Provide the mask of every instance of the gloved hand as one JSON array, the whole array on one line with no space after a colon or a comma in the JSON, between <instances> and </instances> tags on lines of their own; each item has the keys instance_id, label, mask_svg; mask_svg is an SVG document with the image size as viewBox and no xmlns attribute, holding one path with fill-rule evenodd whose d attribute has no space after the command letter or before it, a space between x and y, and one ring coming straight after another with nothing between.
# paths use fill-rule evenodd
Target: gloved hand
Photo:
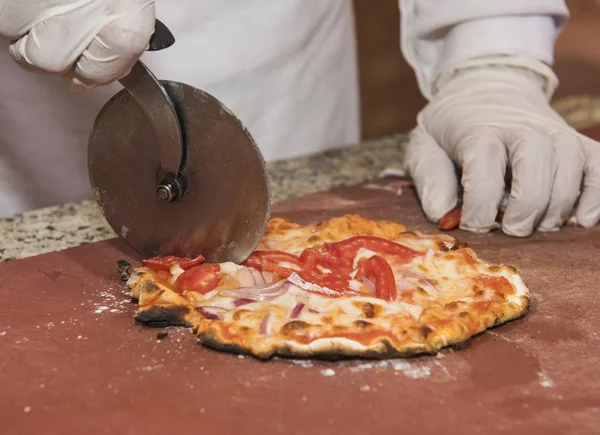
<instances>
[{"instance_id":1,"label":"gloved hand","mask_svg":"<svg viewBox=\"0 0 600 435\"><path fill-rule=\"evenodd\" d=\"M90 88L112 82L126 75L140 55L147 49L149 40L154 31L155 11L154 0L0 0L0 36L12 39L14 43L10 47L10 53L18 64L28 70L36 70L61 75L71 88Z\"/></svg>"},{"instance_id":2,"label":"gloved hand","mask_svg":"<svg viewBox=\"0 0 600 435\"><path fill-rule=\"evenodd\" d=\"M600 218L600 144L576 132L550 107L549 100L558 81L549 67L537 61L506 57L473 60L443 75L438 82L438 90L433 99L419 115L416 129L412 132L406 155L407 168L412 176L425 213L431 221L437 222L462 199L461 229L477 232L485 232L498 227L495 221L506 187L511 189L502 223L502 231L512 236L528 236L534 231L557 231L573 214L580 226L589 227L596 225Z\"/></svg>"}]
</instances>

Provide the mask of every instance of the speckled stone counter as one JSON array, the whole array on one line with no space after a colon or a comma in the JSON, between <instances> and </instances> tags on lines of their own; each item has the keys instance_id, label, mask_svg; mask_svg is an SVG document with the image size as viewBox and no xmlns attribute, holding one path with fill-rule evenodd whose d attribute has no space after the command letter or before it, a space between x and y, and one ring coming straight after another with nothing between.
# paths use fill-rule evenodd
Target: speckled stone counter
<instances>
[{"instance_id":1,"label":"speckled stone counter","mask_svg":"<svg viewBox=\"0 0 600 435\"><path fill-rule=\"evenodd\" d=\"M293 159L269 164L268 168L271 179L273 201L278 201L296 196L325 190L335 186L355 184L376 178L384 169L390 167L402 167L403 157L407 136L401 134L391 137L365 142L352 147L311 156ZM93 200L86 200L81 202L56 206L32 211L11 217L0 219L0 261L13 260L116 237L112 230L105 221ZM574 97L556 102L554 106L571 125L578 129L584 129L600 123L600 98L586 97Z\"/></svg>"},{"instance_id":2,"label":"speckled stone counter","mask_svg":"<svg viewBox=\"0 0 600 435\"><path fill-rule=\"evenodd\" d=\"M326 190L335 186L355 184L377 177L380 172L391 165L401 167L406 136L399 135L388 138L367 142L351 147L310 156L267 164L271 180L272 196L274 202L309 193ZM12 260L64 249L82 244L100 241L116 236L100 212L93 199L80 202L45 208L28 212L11 217L0 219L0 261Z\"/></svg>"}]
</instances>

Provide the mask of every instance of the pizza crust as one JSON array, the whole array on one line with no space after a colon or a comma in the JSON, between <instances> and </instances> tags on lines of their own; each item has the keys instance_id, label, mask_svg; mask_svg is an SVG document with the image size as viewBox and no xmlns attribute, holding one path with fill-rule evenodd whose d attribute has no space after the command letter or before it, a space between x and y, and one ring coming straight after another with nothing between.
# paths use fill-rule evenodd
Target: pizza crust
<instances>
[{"instance_id":1,"label":"pizza crust","mask_svg":"<svg viewBox=\"0 0 600 435\"><path fill-rule=\"evenodd\" d=\"M403 226L352 218L345 225L340 217L333 223L302 226L279 219L272 223L263 244L271 249L278 248L276 242L279 237L286 252L299 252L301 247L315 237L336 241L360 231L359 226L364 224L368 230L419 250L422 254L408 265L394 269L395 276L412 280L407 297L403 291L398 301L389 302L365 296L345 296L335 299L311 294L303 295L304 289L286 281L290 288L283 294L292 294L288 299L274 299L270 302L253 302L249 305L234 306L226 291L215 290L205 295L188 292L178 293L171 288L169 283L159 283L150 269L133 267L125 262L119 262L119 273L139 305L135 320L151 327L180 326L191 327L201 344L213 349L268 359L274 356L335 359L360 357L377 359L407 357L422 354L434 354L446 346L460 347L474 335L526 315L529 308L529 290L515 269L507 265L489 265L480 261L473 250L449 236L405 232ZM297 293L317 314L301 313L304 318L293 319L289 316ZM210 319L200 308L212 306L224 311ZM240 267L229 265L223 269L233 275ZM261 320L271 325L264 332ZM343 228L339 236L331 228ZM326 234L318 234L318 227L325 229ZM285 237L291 232L294 237Z\"/></svg>"}]
</instances>

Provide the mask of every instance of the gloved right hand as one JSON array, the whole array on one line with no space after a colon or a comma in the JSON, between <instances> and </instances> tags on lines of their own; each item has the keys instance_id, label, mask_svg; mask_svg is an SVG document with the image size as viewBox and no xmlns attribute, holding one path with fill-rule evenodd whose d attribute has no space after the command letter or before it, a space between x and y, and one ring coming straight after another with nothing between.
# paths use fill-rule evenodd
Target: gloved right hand
<instances>
[{"instance_id":1,"label":"gloved right hand","mask_svg":"<svg viewBox=\"0 0 600 435\"><path fill-rule=\"evenodd\" d=\"M10 47L10 53L17 63L25 69L61 75L66 83L73 89L89 88L110 83L127 75L135 62L148 47L149 40L154 31L155 13L154 0L0 0L0 35L14 41Z\"/></svg>"}]
</instances>

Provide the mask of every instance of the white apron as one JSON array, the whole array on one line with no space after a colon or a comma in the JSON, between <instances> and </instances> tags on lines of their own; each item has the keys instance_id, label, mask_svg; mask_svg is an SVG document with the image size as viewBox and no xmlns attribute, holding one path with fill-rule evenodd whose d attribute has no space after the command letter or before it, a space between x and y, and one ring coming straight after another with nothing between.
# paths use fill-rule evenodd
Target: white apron
<instances>
[{"instance_id":1,"label":"white apron","mask_svg":"<svg viewBox=\"0 0 600 435\"><path fill-rule=\"evenodd\" d=\"M184 82L207 91L222 101L245 123L267 159L272 161L357 143L359 135L358 84L351 0L308 1L304 0L179 0L175 2L157 0L157 17L169 27L176 37L176 44L163 51L144 54L143 60L159 78ZM91 197L86 165L86 145L93 121L102 106L120 88L117 84L77 95L66 91L58 78L25 72L15 65L8 53L8 41L0 41L0 217L35 208Z\"/></svg>"}]
</instances>

